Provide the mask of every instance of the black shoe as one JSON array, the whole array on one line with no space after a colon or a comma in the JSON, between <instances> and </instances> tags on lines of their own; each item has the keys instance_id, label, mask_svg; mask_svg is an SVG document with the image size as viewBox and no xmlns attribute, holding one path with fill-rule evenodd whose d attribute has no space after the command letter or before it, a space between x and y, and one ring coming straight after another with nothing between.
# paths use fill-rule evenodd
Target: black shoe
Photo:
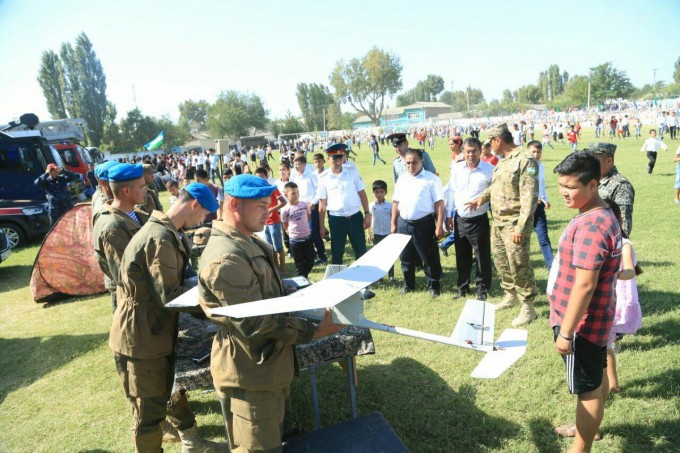
<instances>
[{"instance_id":1,"label":"black shoe","mask_svg":"<svg viewBox=\"0 0 680 453\"><path fill-rule=\"evenodd\" d=\"M440 243L439 247L442 253L445 257L448 257L448 252L446 248L442 245Z\"/></svg>"},{"instance_id":2,"label":"black shoe","mask_svg":"<svg viewBox=\"0 0 680 453\"><path fill-rule=\"evenodd\" d=\"M367 288L366 288L361 291L360 291L362 299L364 300L368 300L375 297L375 293L369 289Z\"/></svg>"},{"instance_id":3,"label":"black shoe","mask_svg":"<svg viewBox=\"0 0 680 453\"><path fill-rule=\"evenodd\" d=\"M477 294L477 300L484 301L486 301L488 297L488 293L485 291L478 291Z\"/></svg>"},{"instance_id":4,"label":"black shoe","mask_svg":"<svg viewBox=\"0 0 680 453\"><path fill-rule=\"evenodd\" d=\"M405 286L400 290L400 292L399 294L403 295L414 291L414 290L409 288Z\"/></svg>"},{"instance_id":5,"label":"black shoe","mask_svg":"<svg viewBox=\"0 0 680 453\"><path fill-rule=\"evenodd\" d=\"M465 297L469 292L468 290L464 289L458 289L457 293L454 295L454 299L457 299Z\"/></svg>"},{"instance_id":6,"label":"black shoe","mask_svg":"<svg viewBox=\"0 0 680 453\"><path fill-rule=\"evenodd\" d=\"M439 296L440 294L440 290L432 288L429 289L429 290L431 298L433 298L433 299Z\"/></svg>"}]
</instances>

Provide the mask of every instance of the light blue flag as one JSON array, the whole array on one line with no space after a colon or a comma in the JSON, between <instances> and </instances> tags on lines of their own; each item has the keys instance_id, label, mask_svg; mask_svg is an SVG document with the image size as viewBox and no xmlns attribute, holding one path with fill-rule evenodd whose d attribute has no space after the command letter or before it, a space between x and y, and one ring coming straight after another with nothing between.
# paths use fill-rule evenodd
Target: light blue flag
<instances>
[{"instance_id":1,"label":"light blue flag","mask_svg":"<svg viewBox=\"0 0 680 453\"><path fill-rule=\"evenodd\" d=\"M164 142L164 131L161 131L158 136L148 143L144 145L144 148L148 150L155 150L159 149L163 146Z\"/></svg>"}]
</instances>

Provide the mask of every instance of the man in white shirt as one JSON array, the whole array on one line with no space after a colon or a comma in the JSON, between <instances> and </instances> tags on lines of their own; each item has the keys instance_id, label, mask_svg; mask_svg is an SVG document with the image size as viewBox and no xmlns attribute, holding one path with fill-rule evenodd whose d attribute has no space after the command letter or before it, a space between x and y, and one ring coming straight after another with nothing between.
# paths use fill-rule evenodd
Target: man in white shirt
<instances>
[{"instance_id":1,"label":"man in white shirt","mask_svg":"<svg viewBox=\"0 0 680 453\"><path fill-rule=\"evenodd\" d=\"M411 234L412 238L400 255L402 271L404 276L404 285L400 293L404 294L415 290L415 266L417 257L421 257L431 297L437 297L440 293L440 281L442 270L437 245L437 240L445 236L443 225L445 210L443 192L441 182L437 176L423 168L423 154L421 150L408 149L403 156L406 172L401 175L396 183L393 197L392 220L391 233Z\"/></svg>"},{"instance_id":2,"label":"man in white shirt","mask_svg":"<svg viewBox=\"0 0 680 453\"><path fill-rule=\"evenodd\" d=\"M671 140L675 140L677 135L678 126L679 124L675 109L674 111L671 111L670 115L667 119L667 125L669 129L670 133L670 136Z\"/></svg>"},{"instance_id":3,"label":"man in white shirt","mask_svg":"<svg viewBox=\"0 0 680 453\"><path fill-rule=\"evenodd\" d=\"M659 148L666 150L669 148L667 146L663 141L657 137L657 130L651 129L649 138L645 140L640 150L642 152L646 151L648 160L647 171L648 175L652 174L656 162L657 156L657 152Z\"/></svg>"},{"instance_id":4,"label":"man in white shirt","mask_svg":"<svg viewBox=\"0 0 680 453\"><path fill-rule=\"evenodd\" d=\"M364 230L371 226L371 214L364 183L357 172L343 165L347 145L340 143L329 146L325 151L331 160L331 169L320 178L317 193L319 208L319 228L321 237L325 236L326 230L324 223L326 212L328 213L331 242L332 264L342 264L346 240L348 236L356 259L360 258L366 251L366 240Z\"/></svg>"},{"instance_id":5,"label":"man in white shirt","mask_svg":"<svg viewBox=\"0 0 680 453\"><path fill-rule=\"evenodd\" d=\"M291 170L290 181L294 182L298 185L300 200L310 205L311 211L311 219L310 226L312 238L317 254L317 260L314 264L323 264L327 263L325 249L320 232L320 222L317 193L318 181L318 176L312 167L307 164L307 158L301 153L293 159L293 169Z\"/></svg>"},{"instance_id":6,"label":"man in white shirt","mask_svg":"<svg viewBox=\"0 0 680 453\"><path fill-rule=\"evenodd\" d=\"M211 181L214 185L216 175L221 187L223 183L219 166L220 156L217 154L215 149L211 148L210 147L209 152L210 159L209 157L210 169Z\"/></svg>"},{"instance_id":7,"label":"man in white shirt","mask_svg":"<svg viewBox=\"0 0 680 453\"><path fill-rule=\"evenodd\" d=\"M491 284L492 271L491 260L490 227L488 216L489 204L488 202L473 211L465 207L465 203L475 198L491 185L494 168L492 164L481 161L481 142L475 138L467 138L463 144L463 153L464 159L453 166L450 180L447 187L449 194L446 210L447 214L447 227L455 233L456 264L458 275L457 282L458 294L453 298L461 298L470 292L470 279L473 260L473 250L477 260L476 278L477 300L486 300Z\"/></svg>"}]
</instances>

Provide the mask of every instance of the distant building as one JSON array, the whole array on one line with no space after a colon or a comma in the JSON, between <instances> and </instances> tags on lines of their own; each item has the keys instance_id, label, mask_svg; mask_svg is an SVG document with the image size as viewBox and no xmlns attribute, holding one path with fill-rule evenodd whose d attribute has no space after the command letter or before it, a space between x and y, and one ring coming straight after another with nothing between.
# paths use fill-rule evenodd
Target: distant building
<instances>
[{"instance_id":1,"label":"distant building","mask_svg":"<svg viewBox=\"0 0 680 453\"><path fill-rule=\"evenodd\" d=\"M379 126L387 130L393 130L406 129L415 125L422 124L434 119L441 114L450 114L452 108L450 105L440 102L417 102L410 105L400 107L384 109L380 117L380 122ZM365 115L358 118L353 122L352 127L354 129L375 127L375 125L369 117Z\"/></svg>"}]
</instances>

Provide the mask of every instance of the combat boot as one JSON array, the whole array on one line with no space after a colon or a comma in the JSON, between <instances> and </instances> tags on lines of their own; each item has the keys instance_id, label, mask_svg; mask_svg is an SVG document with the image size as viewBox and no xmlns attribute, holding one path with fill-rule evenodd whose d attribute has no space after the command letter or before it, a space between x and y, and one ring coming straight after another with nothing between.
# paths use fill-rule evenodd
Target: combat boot
<instances>
[{"instance_id":1,"label":"combat boot","mask_svg":"<svg viewBox=\"0 0 680 453\"><path fill-rule=\"evenodd\" d=\"M513 307L518 301L516 294L508 292L507 291L504 298L501 302L496 304L495 307L496 311L499 311Z\"/></svg>"},{"instance_id":2,"label":"combat boot","mask_svg":"<svg viewBox=\"0 0 680 453\"><path fill-rule=\"evenodd\" d=\"M524 303L521 308L520 313L512 322L512 327L520 327L530 323L532 321L537 317L534 307L531 305Z\"/></svg>"},{"instance_id":3,"label":"combat boot","mask_svg":"<svg viewBox=\"0 0 680 453\"><path fill-rule=\"evenodd\" d=\"M203 439L198 432L196 423L192 427L185 430L178 430L182 445L182 453L214 453L228 451L226 444L220 444Z\"/></svg>"}]
</instances>

